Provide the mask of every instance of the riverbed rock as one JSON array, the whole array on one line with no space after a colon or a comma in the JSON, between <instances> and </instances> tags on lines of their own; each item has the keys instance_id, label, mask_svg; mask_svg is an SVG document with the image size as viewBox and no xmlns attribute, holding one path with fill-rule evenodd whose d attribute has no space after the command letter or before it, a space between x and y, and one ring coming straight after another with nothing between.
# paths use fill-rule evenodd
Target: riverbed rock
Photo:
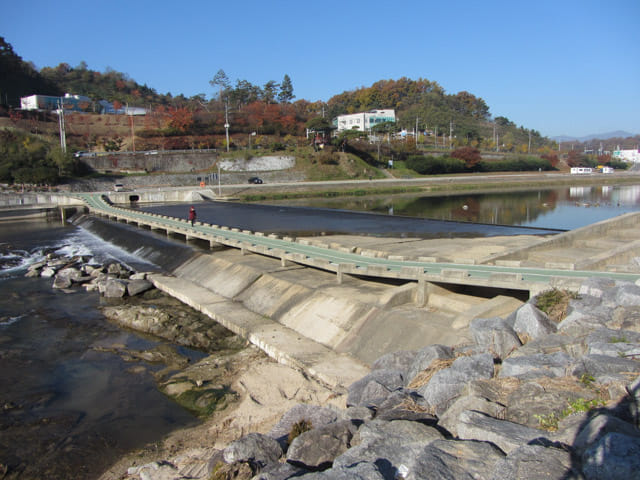
<instances>
[{"instance_id":1,"label":"riverbed rock","mask_svg":"<svg viewBox=\"0 0 640 480\"><path fill-rule=\"evenodd\" d=\"M101 290L102 295L107 298L121 298L125 296L127 292L127 283L121 280L114 278L110 278L105 282L103 290Z\"/></svg>"},{"instance_id":2,"label":"riverbed rock","mask_svg":"<svg viewBox=\"0 0 640 480\"><path fill-rule=\"evenodd\" d=\"M153 284L149 281L145 279L140 278L138 279L130 279L127 283L127 294L130 296L135 296L139 294L154 288Z\"/></svg>"}]
</instances>

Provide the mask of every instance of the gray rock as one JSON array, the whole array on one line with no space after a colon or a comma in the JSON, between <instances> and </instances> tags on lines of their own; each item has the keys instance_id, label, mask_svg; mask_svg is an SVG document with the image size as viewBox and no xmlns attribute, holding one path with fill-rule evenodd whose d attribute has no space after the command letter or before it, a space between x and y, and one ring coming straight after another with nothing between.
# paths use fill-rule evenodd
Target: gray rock
<instances>
[{"instance_id":1,"label":"gray rock","mask_svg":"<svg viewBox=\"0 0 640 480\"><path fill-rule=\"evenodd\" d=\"M365 407L348 407L345 411L345 419L365 421L368 421L374 418L375 413L372 409Z\"/></svg>"},{"instance_id":2,"label":"gray rock","mask_svg":"<svg viewBox=\"0 0 640 480\"><path fill-rule=\"evenodd\" d=\"M311 423L312 428L317 428L337 421L342 418L337 411L330 408L306 404L299 404L286 412L268 434L272 438L276 439L281 445L286 445L288 436L292 429L293 425L300 421L305 420Z\"/></svg>"},{"instance_id":3,"label":"gray rock","mask_svg":"<svg viewBox=\"0 0 640 480\"><path fill-rule=\"evenodd\" d=\"M425 479L442 480L450 479L463 480L472 480L489 477L495 469L497 463L505 457L499 449L488 443L469 441L454 441L436 440L423 449L413 462L405 466L406 473L402 478L409 480L421 480Z\"/></svg>"},{"instance_id":4,"label":"gray rock","mask_svg":"<svg viewBox=\"0 0 640 480\"><path fill-rule=\"evenodd\" d=\"M457 428L459 438L463 439L480 441L485 442L491 442L507 454L524 444L526 444L533 440L541 438L546 438L546 432L533 428L514 423L509 421L496 419L479 412L467 411L460 414L460 421Z\"/></svg>"},{"instance_id":5,"label":"gray rock","mask_svg":"<svg viewBox=\"0 0 640 480\"><path fill-rule=\"evenodd\" d=\"M280 464L268 466L254 477L252 480L286 480L292 478L300 478L309 471L306 470L288 463L278 463Z\"/></svg>"},{"instance_id":6,"label":"gray rock","mask_svg":"<svg viewBox=\"0 0 640 480\"><path fill-rule=\"evenodd\" d=\"M580 357L586 353L586 347L580 339L563 333L550 334L531 340L519 348L510 355L511 358L523 356L527 356L537 354L548 354L560 352L564 352L573 357Z\"/></svg>"},{"instance_id":7,"label":"gray rock","mask_svg":"<svg viewBox=\"0 0 640 480\"><path fill-rule=\"evenodd\" d=\"M407 382L411 382L418 374L429 367L434 360L439 359L447 359L453 357L453 351L451 347L440 345L430 345L416 352L414 360L408 372Z\"/></svg>"},{"instance_id":8,"label":"gray rock","mask_svg":"<svg viewBox=\"0 0 640 480\"><path fill-rule=\"evenodd\" d=\"M618 288L616 294L616 305L625 307L632 306L640 306L640 286L636 285L632 283L625 283Z\"/></svg>"},{"instance_id":9,"label":"gray rock","mask_svg":"<svg viewBox=\"0 0 640 480\"><path fill-rule=\"evenodd\" d=\"M592 331L605 326L610 317L602 315L597 315L598 312L592 310L588 312L574 311L568 314L557 326L558 331L578 337L587 335Z\"/></svg>"},{"instance_id":10,"label":"gray rock","mask_svg":"<svg viewBox=\"0 0 640 480\"><path fill-rule=\"evenodd\" d=\"M391 393L377 408L375 418L379 420L391 421L396 420L408 420L416 422L420 422L429 425L435 425L438 419L418 404L419 397L415 392L406 390L398 390Z\"/></svg>"},{"instance_id":11,"label":"gray rock","mask_svg":"<svg viewBox=\"0 0 640 480\"><path fill-rule=\"evenodd\" d=\"M493 358L491 354L480 354L467 357L461 357L455 360L450 367L436 372L430 380L425 386L417 390L423 398L427 405L438 408L438 410L442 411L446 410L448 402L458 396L468 383L473 380L493 377L494 369Z\"/></svg>"},{"instance_id":12,"label":"gray rock","mask_svg":"<svg viewBox=\"0 0 640 480\"><path fill-rule=\"evenodd\" d=\"M102 293L104 297L111 298L121 298L125 296L127 291L127 285L124 281L116 279L111 278L106 281L104 285L104 290L100 292Z\"/></svg>"},{"instance_id":13,"label":"gray rock","mask_svg":"<svg viewBox=\"0 0 640 480\"><path fill-rule=\"evenodd\" d=\"M325 471L307 474L295 479L300 478L306 480L383 480L394 477L384 476L376 464L369 462L359 462L352 465L335 467Z\"/></svg>"},{"instance_id":14,"label":"gray rock","mask_svg":"<svg viewBox=\"0 0 640 480\"><path fill-rule=\"evenodd\" d=\"M446 430L454 436L458 435L457 427L462 413L468 410L481 412L495 418L504 419L506 414L506 406L492 402L484 398L471 395L466 395L455 400L439 418L438 425Z\"/></svg>"},{"instance_id":15,"label":"gray rock","mask_svg":"<svg viewBox=\"0 0 640 480\"><path fill-rule=\"evenodd\" d=\"M40 275L43 278L49 278L53 277L56 273L56 269L53 268L49 266L48 266L46 267L45 267L41 270Z\"/></svg>"},{"instance_id":16,"label":"gray rock","mask_svg":"<svg viewBox=\"0 0 640 480\"><path fill-rule=\"evenodd\" d=\"M589 354L582 357L576 364L573 369L572 373L576 378L581 378L585 375L593 376L598 383L606 383L617 380L625 381L625 374L640 373L640 362L629 358L615 357L601 355Z\"/></svg>"},{"instance_id":17,"label":"gray rock","mask_svg":"<svg viewBox=\"0 0 640 480\"><path fill-rule=\"evenodd\" d=\"M607 434L585 451L582 456L583 470L586 479L591 480L636 479L640 479L640 438L632 437L619 433L612 432Z\"/></svg>"},{"instance_id":18,"label":"gray rock","mask_svg":"<svg viewBox=\"0 0 640 480\"><path fill-rule=\"evenodd\" d=\"M620 419L606 412L604 412L587 417L576 437L572 445L577 449L582 450L597 442L604 436L609 433L615 432L640 439L640 431L635 426Z\"/></svg>"},{"instance_id":19,"label":"gray rock","mask_svg":"<svg viewBox=\"0 0 640 480\"><path fill-rule=\"evenodd\" d=\"M404 373L402 374L407 380L409 371L415 360L416 355L416 351L399 351L386 354L377 359L371 366L371 370L398 370Z\"/></svg>"},{"instance_id":20,"label":"gray rock","mask_svg":"<svg viewBox=\"0 0 640 480\"><path fill-rule=\"evenodd\" d=\"M581 285L578 291L581 300L585 301L585 296L590 296L600 300L605 296L605 293L610 291L616 287L616 281L610 278L596 277L590 277Z\"/></svg>"},{"instance_id":21,"label":"gray rock","mask_svg":"<svg viewBox=\"0 0 640 480\"><path fill-rule=\"evenodd\" d=\"M269 464L273 464L277 463L283 452L278 442L271 437L257 433L251 433L233 442L223 450L224 461L229 464L239 462L249 463L254 470L260 470Z\"/></svg>"},{"instance_id":22,"label":"gray rock","mask_svg":"<svg viewBox=\"0 0 640 480\"><path fill-rule=\"evenodd\" d=\"M572 363L571 357L563 352L559 352L551 354L536 354L527 356L511 357L504 360L498 377L514 377L524 379L530 379L542 376L555 377L561 377L565 376Z\"/></svg>"},{"instance_id":23,"label":"gray rock","mask_svg":"<svg viewBox=\"0 0 640 480\"><path fill-rule=\"evenodd\" d=\"M302 433L293 440L286 454L287 462L300 467L311 470L323 470L331 467L335 458L350 448L352 439L357 430L355 423L348 420L344 420L313 429Z\"/></svg>"},{"instance_id":24,"label":"gray rock","mask_svg":"<svg viewBox=\"0 0 640 480\"><path fill-rule=\"evenodd\" d=\"M562 379L555 384L551 382L540 382L536 379L521 384L508 395L505 403L508 406L506 420L536 428L540 425L540 417L547 417L551 415L559 416L561 412L567 409L567 404L579 399L592 400L596 398L596 393L572 377Z\"/></svg>"},{"instance_id":25,"label":"gray rock","mask_svg":"<svg viewBox=\"0 0 640 480\"><path fill-rule=\"evenodd\" d=\"M523 445L510 452L507 457L498 461L489 480L527 480L534 479L559 480L580 479L581 475L574 467L570 452L564 449L548 448L538 445Z\"/></svg>"},{"instance_id":26,"label":"gray rock","mask_svg":"<svg viewBox=\"0 0 640 480\"><path fill-rule=\"evenodd\" d=\"M405 380L401 370L374 370L369 374L349 386L348 391L347 405L354 406L374 406L380 403L393 391L404 386Z\"/></svg>"},{"instance_id":27,"label":"gray rock","mask_svg":"<svg viewBox=\"0 0 640 480\"><path fill-rule=\"evenodd\" d=\"M618 342L614 343L593 343L588 346L588 354L600 355L614 357L633 357L640 358L640 344L636 343L629 343Z\"/></svg>"},{"instance_id":28,"label":"gray rock","mask_svg":"<svg viewBox=\"0 0 640 480\"><path fill-rule=\"evenodd\" d=\"M334 468L347 467L363 461L376 464L385 479L396 477L401 466L410 464L418 456L425 446L434 441L443 439L442 434L435 428L415 422L401 420L389 422L374 420L361 426L359 433L360 443L345 452L334 460Z\"/></svg>"},{"instance_id":29,"label":"gray rock","mask_svg":"<svg viewBox=\"0 0 640 480\"><path fill-rule=\"evenodd\" d=\"M56 275L54 278L53 284L53 288L60 289L64 289L69 288L72 286L72 282L70 278L63 276Z\"/></svg>"},{"instance_id":30,"label":"gray rock","mask_svg":"<svg viewBox=\"0 0 640 480\"><path fill-rule=\"evenodd\" d=\"M153 284L147 280L141 279L130 279L127 283L127 294L130 296L134 296L149 290L153 288Z\"/></svg>"},{"instance_id":31,"label":"gray rock","mask_svg":"<svg viewBox=\"0 0 640 480\"><path fill-rule=\"evenodd\" d=\"M492 354L498 358L502 359L509 355L512 351L521 346L521 343L516 333L507 322L498 317L493 318L482 318L474 319L470 325L470 331L476 344L484 351Z\"/></svg>"},{"instance_id":32,"label":"gray rock","mask_svg":"<svg viewBox=\"0 0 640 480\"><path fill-rule=\"evenodd\" d=\"M428 443L436 439L442 439L443 435L434 427L415 422L404 420L384 421L375 419L362 425L358 432L359 441L363 443L370 443L379 440L384 440L393 443L402 443L406 444L413 443Z\"/></svg>"},{"instance_id":33,"label":"gray rock","mask_svg":"<svg viewBox=\"0 0 640 480\"><path fill-rule=\"evenodd\" d=\"M535 339L551 333L555 333L556 329L556 325L552 322L546 314L530 303L526 303L517 310L514 326L514 330L519 334L522 339L525 336L531 339Z\"/></svg>"}]
</instances>

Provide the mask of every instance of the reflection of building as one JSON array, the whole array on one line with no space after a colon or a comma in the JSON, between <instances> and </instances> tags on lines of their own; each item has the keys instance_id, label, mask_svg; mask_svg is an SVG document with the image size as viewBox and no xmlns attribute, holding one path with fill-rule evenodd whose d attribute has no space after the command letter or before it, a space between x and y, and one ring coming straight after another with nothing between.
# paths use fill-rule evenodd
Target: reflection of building
<instances>
[{"instance_id":1,"label":"reflection of building","mask_svg":"<svg viewBox=\"0 0 640 480\"><path fill-rule=\"evenodd\" d=\"M638 163L640 162L640 149L622 150L618 149L613 152L612 157L624 161Z\"/></svg>"},{"instance_id":2,"label":"reflection of building","mask_svg":"<svg viewBox=\"0 0 640 480\"><path fill-rule=\"evenodd\" d=\"M74 95L67 93L63 97L42 95L33 95L26 97L21 97L21 109L26 110L43 110L50 111L57 110L61 105L65 111L90 111L92 106L92 100L88 97L80 95Z\"/></svg>"},{"instance_id":3,"label":"reflection of building","mask_svg":"<svg viewBox=\"0 0 640 480\"><path fill-rule=\"evenodd\" d=\"M375 126L382 123L389 122L395 123L396 119L394 109L386 109L382 110L372 110L368 112L354 113L356 114L339 115L333 122L334 126L337 127L338 132L348 130L370 131Z\"/></svg>"}]
</instances>

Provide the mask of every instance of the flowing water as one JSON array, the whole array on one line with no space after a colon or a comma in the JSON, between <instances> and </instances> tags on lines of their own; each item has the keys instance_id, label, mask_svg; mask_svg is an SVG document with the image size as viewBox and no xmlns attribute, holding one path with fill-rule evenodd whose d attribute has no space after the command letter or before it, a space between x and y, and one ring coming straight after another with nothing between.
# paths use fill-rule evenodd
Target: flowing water
<instances>
[{"instance_id":1,"label":"flowing water","mask_svg":"<svg viewBox=\"0 0 640 480\"><path fill-rule=\"evenodd\" d=\"M176 428L196 424L198 420L159 392L150 372L159 367L141 362L125 362L117 355L96 351L96 347L108 347L115 344L138 350L153 348L159 341L115 326L107 322L98 309L100 301L99 294L78 289L71 293L51 289L52 279L24 278L26 266L40 259L49 249L64 254L80 254L117 259L141 270L150 270L154 267L101 240L82 229L44 222L0 224L1 264L0 278L0 469L8 471L5 478L34 479L94 479L123 453L158 439ZM196 359L203 354L182 349L182 353Z\"/></svg>"}]
</instances>

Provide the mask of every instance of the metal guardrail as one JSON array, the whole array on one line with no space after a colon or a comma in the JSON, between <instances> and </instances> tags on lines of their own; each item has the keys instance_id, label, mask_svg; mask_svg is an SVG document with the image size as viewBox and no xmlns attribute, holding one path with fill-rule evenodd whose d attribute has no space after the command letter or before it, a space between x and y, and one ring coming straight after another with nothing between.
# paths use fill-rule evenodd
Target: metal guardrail
<instances>
[{"instance_id":1,"label":"metal guardrail","mask_svg":"<svg viewBox=\"0 0 640 480\"><path fill-rule=\"evenodd\" d=\"M613 272L479 265L433 262L410 260L400 257L369 257L343 249L313 245L307 240L271 235L198 222L193 227L187 220L151 213L137 211L111 205L102 194L73 194L82 201L95 213L184 235L188 238L196 238L253 252L337 273L377 277L494 287L516 290L527 290L535 294L542 290L557 286L577 288L588 277L603 277L632 282L640 280L640 274Z\"/></svg>"}]
</instances>

